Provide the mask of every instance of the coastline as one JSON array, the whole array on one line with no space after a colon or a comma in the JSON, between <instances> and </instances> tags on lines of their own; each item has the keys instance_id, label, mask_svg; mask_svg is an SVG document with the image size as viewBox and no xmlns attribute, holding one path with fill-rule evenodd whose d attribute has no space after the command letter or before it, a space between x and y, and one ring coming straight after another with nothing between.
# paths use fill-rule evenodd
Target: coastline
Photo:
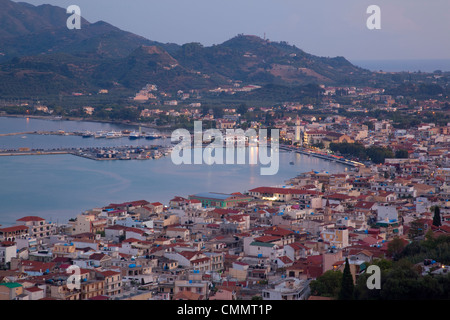
<instances>
[{"instance_id":1,"label":"coastline","mask_svg":"<svg viewBox=\"0 0 450 320\"><path fill-rule=\"evenodd\" d=\"M104 123L116 125L124 125L128 126L139 127L139 126L158 130L162 131L163 130L170 130L170 128L162 127L155 126L150 124L134 122L123 120L118 121L112 120L106 120L85 118L65 116L64 117L54 116L36 115L32 115L12 114L0 113L0 117L19 118L27 118L43 120L56 121L66 121L83 122Z\"/></svg>"}]
</instances>

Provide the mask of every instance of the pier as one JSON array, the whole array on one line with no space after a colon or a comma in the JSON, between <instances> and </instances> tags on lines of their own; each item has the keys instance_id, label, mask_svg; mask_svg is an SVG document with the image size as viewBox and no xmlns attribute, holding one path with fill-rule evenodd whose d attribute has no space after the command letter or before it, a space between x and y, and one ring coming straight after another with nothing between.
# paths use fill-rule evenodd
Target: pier
<instances>
[{"instance_id":1,"label":"pier","mask_svg":"<svg viewBox=\"0 0 450 320\"><path fill-rule=\"evenodd\" d=\"M157 159L169 155L171 151L171 148L166 146L158 146L154 146L118 147L99 147L77 148L66 148L46 150L44 149L36 149L22 148L15 150L0 150L0 156L24 156L47 155L59 155L68 154L81 157L92 160L140 160Z\"/></svg>"},{"instance_id":2,"label":"pier","mask_svg":"<svg viewBox=\"0 0 450 320\"><path fill-rule=\"evenodd\" d=\"M349 166L354 167L366 166L364 164L356 161L350 160L340 156L336 156L318 152L305 148L300 147L300 148L287 145L280 145L280 150L282 150L294 152L318 158L325 160L331 161Z\"/></svg>"}]
</instances>

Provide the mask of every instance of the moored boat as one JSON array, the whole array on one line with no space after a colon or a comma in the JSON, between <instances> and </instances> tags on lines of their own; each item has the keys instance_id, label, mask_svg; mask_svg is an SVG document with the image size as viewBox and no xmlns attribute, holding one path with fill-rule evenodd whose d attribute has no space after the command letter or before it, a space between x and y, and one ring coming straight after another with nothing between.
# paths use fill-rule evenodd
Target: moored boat
<instances>
[{"instance_id":1,"label":"moored boat","mask_svg":"<svg viewBox=\"0 0 450 320\"><path fill-rule=\"evenodd\" d=\"M134 131L129 134L129 139L134 140L139 139L141 137L139 132Z\"/></svg>"}]
</instances>

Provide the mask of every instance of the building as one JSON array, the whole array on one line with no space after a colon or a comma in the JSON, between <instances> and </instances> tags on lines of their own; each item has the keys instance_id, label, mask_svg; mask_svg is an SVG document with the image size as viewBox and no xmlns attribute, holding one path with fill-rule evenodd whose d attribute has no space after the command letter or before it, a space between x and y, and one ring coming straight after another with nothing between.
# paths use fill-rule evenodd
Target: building
<instances>
[{"instance_id":1,"label":"building","mask_svg":"<svg viewBox=\"0 0 450 320\"><path fill-rule=\"evenodd\" d=\"M185 241L188 241L190 238L190 233L189 229L178 227L168 227L166 230L166 236L168 237L179 238Z\"/></svg>"},{"instance_id":2,"label":"building","mask_svg":"<svg viewBox=\"0 0 450 320\"><path fill-rule=\"evenodd\" d=\"M187 293L189 297L192 293L196 299L192 300L205 300L208 298L210 290L209 289L209 282L201 279L200 274L192 274L194 275L189 275L189 279L185 280L175 280L174 285L174 300L181 299L186 300L188 299L184 298L186 293Z\"/></svg>"},{"instance_id":3,"label":"building","mask_svg":"<svg viewBox=\"0 0 450 320\"><path fill-rule=\"evenodd\" d=\"M105 287L105 295L112 297L118 295L120 295L123 291L123 284L122 279L121 272L117 271L107 270L108 271L103 271L97 272L97 278L104 281Z\"/></svg>"},{"instance_id":4,"label":"building","mask_svg":"<svg viewBox=\"0 0 450 320\"><path fill-rule=\"evenodd\" d=\"M10 263L12 258L16 258L17 254L17 247L15 242L9 241L4 241L0 243L0 267L3 267Z\"/></svg>"},{"instance_id":5,"label":"building","mask_svg":"<svg viewBox=\"0 0 450 320\"><path fill-rule=\"evenodd\" d=\"M346 248L349 244L349 236L348 229L345 227L333 227L335 228L330 228L324 229L321 233L321 238L322 238L324 242L329 242L331 247L342 248Z\"/></svg>"},{"instance_id":6,"label":"building","mask_svg":"<svg viewBox=\"0 0 450 320\"><path fill-rule=\"evenodd\" d=\"M319 192L311 190L304 190L293 188L264 187L260 187L249 190L249 195L253 196L259 199L265 200L276 201L290 201L294 199L298 199L302 196L306 195L310 200L311 196L317 195L321 194Z\"/></svg>"},{"instance_id":7,"label":"building","mask_svg":"<svg viewBox=\"0 0 450 320\"><path fill-rule=\"evenodd\" d=\"M67 244L69 243L58 243L53 246L52 253L53 257L75 257L75 253L76 249L75 245L73 243Z\"/></svg>"},{"instance_id":8,"label":"building","mask_svg":"<svg viewBox=\"0 0 450 320\"><path fill-rule=\"evenodd\" d=\"M0 283L0 300L18 300L18 297L24 293L23 286L20 284L16 282L11 282L9 283Z\"/></svg>"},{"instance_id":9,"label":"building","mask_svg":"<svg viewBox=\"0 0 450 320\"><path fill-rule=\"evenodd\" d=\"M262 296L263 300L307 300L310 294L309 280L302 280L295 278L286 278L274 283L272 288L262 290Z\"/></svg>"},{"instance_id":10,"label":"building","mask_svg":"<svg viewBox=\"0 0 450 320\"><path fill-rule=\"evenodd\" d=\"M80 285L81 295L81 300L86 300L95 297L100 296L105 294L105 284L104 280L85 280L87 281L82 281Z\"/></svg>"},{"instance_id":11,"label":"building","mask_svg":"<svg viewBox=\"0 0 450 320\"><path fill-rule=\"evenodd\" d=\"M201 201L203 207L207 207L209 208L213 207L218 208L226 208L233 207L240 203L245 202L253 201L253 197L243 195L239 193L237 194L228 194L209 192L201 193L189 196L189 199L193 199Z\"/></svg>"},{"instance_id":12,"label":"building","mask_svg":"<svg viewBox=\"0 0 450 320\"><path fill-rule=\"evenodd\" d=\"M28 226L30 236L35 237L40 242L44 237L48 237L54 234L56 229L54 224L46 222L46 220L42 218L35 216L27 216L16 220L16 225L21 226Z\"/></svg>"},{"instance_id":13,"label":"building","mask_svg":"<svg viewBox=\"0 0 450 320\"><path fill-rule=\"evenodd\" d=\"M27 238L29 235L29 227L24 225L18 225L16 226L6 227L0 229L0 240L5 241L14 241L19 238Z\"/></svg>"}]
</instances>

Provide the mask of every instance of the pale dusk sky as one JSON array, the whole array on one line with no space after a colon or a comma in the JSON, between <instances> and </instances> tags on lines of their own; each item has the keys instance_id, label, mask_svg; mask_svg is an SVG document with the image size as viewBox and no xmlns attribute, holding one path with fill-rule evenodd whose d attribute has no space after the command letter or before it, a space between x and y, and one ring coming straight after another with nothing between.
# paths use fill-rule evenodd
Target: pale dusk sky
<instances>
[{"instance_id":1,"label":"pale dusk sky","mask_svg":"<svg viewBox=\"0 0 450 320\"><path fill-rule=\"evenodd\" d=\"M171 42L179 44L190 42L199 42L206 46L221 43L239 34L251 34L277 41L286 41L312 54L323 56L343 56L350 60L407 59L450 59L450 0L377 0L373 1L359 0L226 0L80 0L29 0L25 2L37 5L46 3L66 8L70 5L78 5L84 18L91 22L102 20L120 28L159 42ZM370 15L366 11L370 5L378 5L381 10L381 30L369 30L365 24Z\"/></svg>"}]
</instances>

